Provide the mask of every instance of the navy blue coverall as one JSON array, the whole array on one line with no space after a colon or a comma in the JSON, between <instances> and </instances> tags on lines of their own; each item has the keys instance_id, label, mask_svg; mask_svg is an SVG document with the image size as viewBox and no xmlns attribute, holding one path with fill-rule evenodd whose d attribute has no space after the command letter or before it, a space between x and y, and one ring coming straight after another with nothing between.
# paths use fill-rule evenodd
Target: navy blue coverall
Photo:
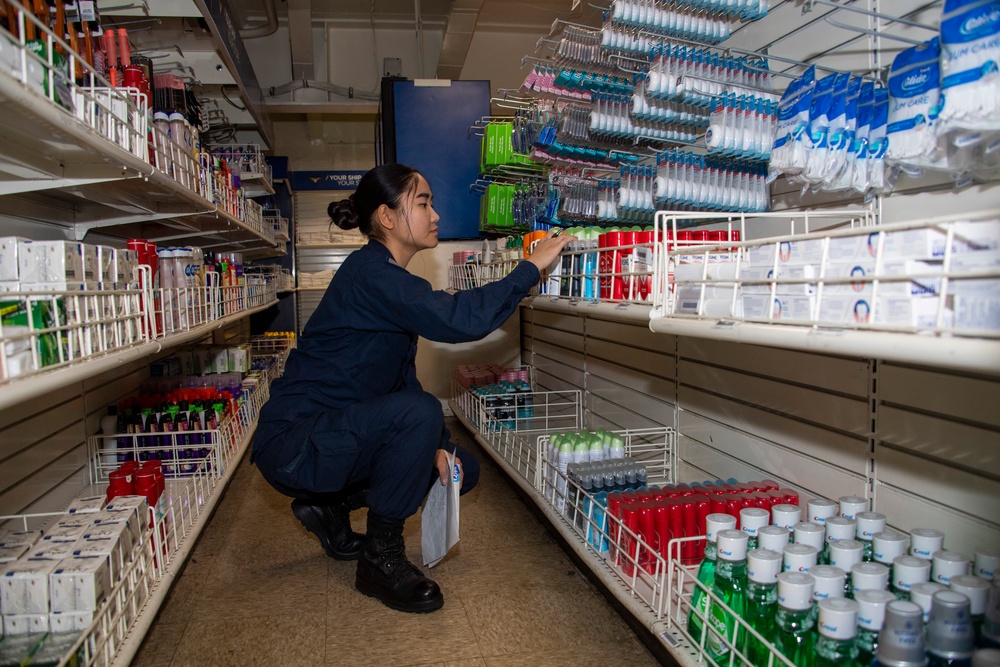
<instances>
[{"instance_id":1,"label":"navy blue coverall","mask_svg":"<svg viewBox=\"0 0 1000 667\"><path fill-rule=\"evenodd\" d=\"M251 459L268 482L283 494L302 499L317 499L367 487L369 509L386 518L403 519L415 514L437 473L433 463L438 448L454 451L439 400L423 390L416 377L415 360L418 335L433 341L456 343L478 340L502 325L539 279L538 269L529 262L521 262L506 278L482 287L451 294L431 289L431 284L400 267L382 243L373 240L349 256L337 272L287 362L284 376L273 383L269 400L262 408ZM478 481L478 465L471 453L458 449L464 473L463 494Z\"/></svg>"}]
</instances>

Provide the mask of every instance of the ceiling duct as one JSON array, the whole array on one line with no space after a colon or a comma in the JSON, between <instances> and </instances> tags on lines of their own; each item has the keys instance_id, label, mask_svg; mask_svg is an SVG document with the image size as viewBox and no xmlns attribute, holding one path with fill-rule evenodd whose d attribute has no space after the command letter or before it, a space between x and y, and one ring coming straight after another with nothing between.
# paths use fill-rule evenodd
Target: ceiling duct
<instances>
[{"instance_id":1,"label":"ceiling duct","mask_svg":"<svg viewBox=\"0 0 1000 667\"><path fill-rule=\"evenodd\" d=\"M311 80L315 78L315 70L311 8L311 0L287 0L288 12L288 23L292 65L292 80Z\"/></svg>"},{"instance_id":2,"label":"ceiling duct","mask_svg":"<svg viewBox=\"0 0 1000 667\"><path fill-rule=\"evenodd\" d=\"M445 31L436 74L438 79L459 79L461 75L484 0L456 0L453 4L447 19L447 26Z\"/></svg>"},{"instance_id":3,"label":"ceiling duct","mask_svg":"<svg viewBox=\"0 0 1000 667\"><path fill-rule=\"evenodd\" d=\"M266 20L264 24L250 28L245 28L240 30L240 36L244 39L254 39L268 36L276 32L278 28L278 20L274 0L263 0L263 4Z\"/></svg>"}]
</instances>

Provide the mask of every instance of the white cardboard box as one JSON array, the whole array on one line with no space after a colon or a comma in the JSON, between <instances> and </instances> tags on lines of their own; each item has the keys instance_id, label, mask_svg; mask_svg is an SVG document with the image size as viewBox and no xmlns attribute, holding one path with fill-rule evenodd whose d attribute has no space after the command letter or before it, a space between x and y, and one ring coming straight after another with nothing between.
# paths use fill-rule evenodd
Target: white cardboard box
<instances>
[{"instance_id":1,"label":"white cardboard box","mask_svg":"<svg viewBox=\"0 0 1000 667\"><path fill-rule=\"evenodd\" d=\"M933 296L920 298L894 297L878 297L874 320L875 324L921 328L938 327L936 321L939 301L940 297ZM947 328L952 326L953 319L952 310L945 308L940 326Z\"/></svg>"},{"instance_id":2,"label":"white cardboard box","mask_svg":"<svg viewBox=\"0 0 1000 667\"><path fill-rule=\"evenodd\" d=\"M21 237L0 237L0 282L19 282L19 267L18 263L19 243L29 240Z\"/></svg>"},{"instance_id":3,"label":"white cardboard box","mask_svg":"<svg viewBox=\"0 0 1000 667\"><path fill-rule=\"evenodd\" d=\"M111 589L110 565L107 559L99 556L73 556L62 561L49 577L50 610L54 612L97 611Z\"/></svg>"},{"instance_id":4,"label":"white cardboard box","mask_svg":"<svg viewBox=\"0 0 1000 667\"><path fill-rule=\"evenodd\" d=\"M45 633L49 631L48 618L48 613L42 613L38 614L3 614L3 628L5 636L12 637Z\"/></svg>"},{"instance_id":5,"label":"white cardboard box","mask_svg":"<svg viewBox=\"0 0 1000 667\"><path fill-rule=\"evenodd\" d=\"M4 565L0 572L0 606L4 615L49 614L49 576L59 564L60 560L32 559L22 559L13 563Z\"/></svg>"},{"instance_id":6,"label":"white cardboard box","mask_svg":"<svg viewBox=\"0 0 1000 667\"><path fill-rule=\"evenodd\" d=\"M811 321L815 307L815 296L777 296L773 299L768 295L744 294L743 299L743 317L751 319L770 319L774 321Z\"/></svg>"},{"instance_id":7,"label":"white cardboard box","mask_svg":"<svg viewBox=\"0 0 1000 667\"><path fill-rule=\"evenodd\" d=\"M19 261L20 283L81 283L87 280L84 263L87 244L73 241L34 241L30 240L19 243ZM90 260L92 272L96 258Z\"/></svg>"},{"instance_id":8,"label":"white cardboard box","mask_svg":"<svg viewBox=\"0 0 1000 667\"><path fill-rule=\"evenodd\" d=\"M66 511L71 514L80 513L86 514L98 512L103 509L105 502L105 496L94 496L84 498L74 499L69 505ZM88 520L88 525L92 522Z\"/></svg>"},{"instance_id":9,"label":"white cardboard box","mask_svg":"<svg viewBox=\"0 0 1000 667\"><path fill-rule=\"evenodd\" d=\"M953 299L954 315L954 328L964 330L1000 330L1000 294L977 293L973 292L965 293L955 294Z\"/></svg>"},{"instance_id":10,"label":"white cardboard box","mask_svg":"<svg viewBox=\"0 0 1000 667\"><path fill-rule=\"evenodd\" d=\"M896 259L919 259L942 258L945 253L947 238L947 224L938 227L890 232L886 234L884 257ZM951 250L953 254L957 254L987 250L1000 250L1000 220L976 222L960 222L952 223L954 229Z\"/></svg>"}]
</instances>

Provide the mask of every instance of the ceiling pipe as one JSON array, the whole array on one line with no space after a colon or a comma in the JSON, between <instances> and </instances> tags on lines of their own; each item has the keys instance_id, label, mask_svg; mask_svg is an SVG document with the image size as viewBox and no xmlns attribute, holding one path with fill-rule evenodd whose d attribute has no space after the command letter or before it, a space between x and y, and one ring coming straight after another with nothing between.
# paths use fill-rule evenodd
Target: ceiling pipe
<instances>
[{"instance_id":1,"label":"ceiling pipe","mask_svg":"<svg viewBox=\"0 0 1000 667\"><path fill-rule=\"evenodd\" d=\"M240 30L240 36L244 39L252 39L265 37L275 33L278 28L278 19L274 0L262 0L266 18L266 22L262 25L251 28L245 28Z\"/></svg>"}]
</instances>

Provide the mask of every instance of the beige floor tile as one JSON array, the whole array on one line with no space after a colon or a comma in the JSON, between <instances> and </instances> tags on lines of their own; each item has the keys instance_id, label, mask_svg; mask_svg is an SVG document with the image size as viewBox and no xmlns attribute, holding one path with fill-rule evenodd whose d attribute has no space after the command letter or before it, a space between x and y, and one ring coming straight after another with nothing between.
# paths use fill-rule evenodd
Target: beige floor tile
<instances>
[{"instance_id":1,"label":"beige floor tile","mask_svg":"<svg viewBox=\"0 0 1000 667\"><path fill-rule=\"evenodd\" d=\"M353 667L409 667L415 665L429 665L482 658L482 654L474 636L470 632L458 633L446 632L442 633L439 626L430 623L426 625L414 624L402 632L373 625L370 631L366 633L363 639L356 636L344 638L337 634L327 634L327 664L341 664ZM342 662L333 661L336 655L349 656ZM428 614L426 618L431 618L436 614Z\"/></svg>"},{"instance_id":2,"label":"beige floor tile","mask_svg":"<svg viewBox=\"0 0 1000 667\"><path fill-rule=\"evenodd\" d=\"M166 622L161 615L152 626L138 652L131 663L131 667L169 667L176 651L182 640L186 627L186 622L174 623Z\"/></svg>"},{"instance_id":3,"label":"beige floor tile","mask_svg":"<svg viewBox=\"0 0 1000 667\"><path fill-rule=\"evenodd\" d=\"M161 608L156 623L185 625L190 618L198 602L208 576L209 566L189 561L180 576L176 578Z\"/></svg>"},{"instance_id":4,"label":"beige floor tile","mask_svg":"<svg viewBox=\"0 0 1000 667\"><path fill-rule=\"evenodd\" d=\"M487 667L486 661L482 658L476 658L472 659L458 660L452 661L431 663L425 664L420 664L419 667ZM417 667L415 664L413 667Z\"/></svg>"},{"instance_id":5,"label":"beige floor tile","mask_svg":"<svg viewBox=\"0 0 1000 667\"><path fill-rule=\"evenodd\" d=\"M282 613L241 619L209 620L190 624L174 657L171 667L244 667L248 665L276 665L299 666L350 664L327 660L322 614Z\"/></svg>"},{"instance_id":6,"label":"beige floor tile","mask_svg":"<svg viewBox=\"0 0 1000 667\"><path fill-rule=\"evenodd\" d=\"M533 588L515 588L491 594L463 598L463 602L480 646L487 657L522 652L540 651L574 647L584 653L591 645L628 641L632 635L624 623L603 600L581 584L579 578L567 582L555 582Z\"/></svg>"},{"instance_id":7,"label":"beige floor tile","mask_svg":"<svg viewBox=\"0 0 1000 667\"><path fill-rule=\"evenodd\" d=\"M192 614L192 621L204 622L219 619L230 619L269 615L324 614L327 606L327 565L325 555L321 561L316 559L301 562L289 561L277 566L231 572L220 574L217 569L204 583Z\"/></svg>"},{"instance_id":8,"label":"beige floor tile","mask_svg":"<svg viewBox=\"0 0 1000 667\"><path fill-rule=\"evenodd\" d=\"M486 658L486 667L645 667L654 667L660 664L644 647L633 641L625 641L602 644L587 644L585 649L569 647L545 651L518 653L501 656L493 656Z\"/></svg>"}]
</instances>

